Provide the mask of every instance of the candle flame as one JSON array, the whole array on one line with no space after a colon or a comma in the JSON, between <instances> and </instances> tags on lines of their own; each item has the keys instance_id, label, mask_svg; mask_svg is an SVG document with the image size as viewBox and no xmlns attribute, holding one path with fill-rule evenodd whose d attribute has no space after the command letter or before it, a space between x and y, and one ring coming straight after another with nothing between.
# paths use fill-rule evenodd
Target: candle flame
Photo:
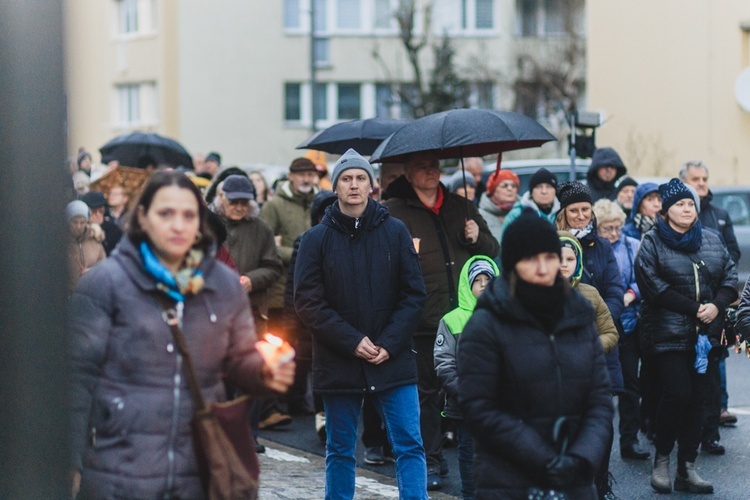
<instances>
[{"instance_id":1,"label":"candle flame","mask_svg":"<svg viewBox=\"0 0 750 500\"><path fill-rule=\"evenodd\" d=\"M280 338L272 334L268 333L264 335L264 340L268 342L270 344L274 346L279 347L283 345L283 339Z\"/></svg>"}]
</instances>

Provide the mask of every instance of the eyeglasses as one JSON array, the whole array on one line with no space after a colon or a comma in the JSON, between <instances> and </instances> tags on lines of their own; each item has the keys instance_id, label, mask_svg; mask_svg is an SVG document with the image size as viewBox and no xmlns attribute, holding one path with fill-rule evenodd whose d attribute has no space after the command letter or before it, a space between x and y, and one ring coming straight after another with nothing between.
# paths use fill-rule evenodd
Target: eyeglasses
<instances>
[{"instance_id":1,"label":"eyeglasses","mask_svg":"<svg viewBox=\"0 0 750 500\"><path fill-rule=\"evenodd\" d=\"M599 226L599 231L604 234L607 234L620 233L622 229L622 225L616 225L612 226Z\"/></svg>"},{"instance_id":2,"label":"eyeglasses","mask_svg":"<svg viewBox=\"0 0 750 500\"><path fill-rule=\"evenodd\" d=\"M506 189L518 189L518 187L515 183L511 182L503 182L499 184L498 183L498 187Z\"/></svg>"}]
</instances>

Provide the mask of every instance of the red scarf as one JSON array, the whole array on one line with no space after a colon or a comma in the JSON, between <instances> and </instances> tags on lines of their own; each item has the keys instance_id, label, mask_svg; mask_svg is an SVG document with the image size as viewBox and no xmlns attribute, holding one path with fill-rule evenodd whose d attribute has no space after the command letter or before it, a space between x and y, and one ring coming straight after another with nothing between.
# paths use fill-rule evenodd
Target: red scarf
<instances>
[{"instance_id":1,"label":"red scarf","mask_svg":"<svg viewBox=\"0 0 750 500\"><path fill-rule=\"evenodd\" d=\"M437 215L439 215L440 208L441 208L444 200L444 196L442 188L438 185L438 191L436 200L435 204L431 207L425 205L424 206Z\"/></svg>"}]
</instances>

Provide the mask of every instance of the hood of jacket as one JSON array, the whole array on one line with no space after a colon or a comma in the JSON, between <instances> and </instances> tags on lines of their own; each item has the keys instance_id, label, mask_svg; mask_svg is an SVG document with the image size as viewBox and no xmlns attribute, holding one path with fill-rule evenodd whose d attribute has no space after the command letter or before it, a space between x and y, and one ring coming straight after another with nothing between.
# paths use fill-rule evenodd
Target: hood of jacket
<instances>
[{"instance_id":1,"label":"hood of jacket","mask_svg":"<svg viewBox=\"0 0 750 500\"><path fill-rule=\"evenodd\" d=\"M589 184L596 189L601 190L605 190L612 189L616 181L621 177L626 174L626 168L619 155L613 148L606 147L597 148L593 155L591 164L587 173L587 180ZM610 166L615 167L616 171L615 178L609 182L602 181L597 175L597 171L603 166Z\"/></svg>"},{"instance_id":2,"label":"hood of jacket","mask_svg":"<svg viewBox=\"0 0 750 500\"><path fill-rule=\"evenodd\" d=\"M316 194L320 191L319 187L314 185L309 193L294 193L291 186L291 181L287 180L280 183L274 195L274 196L278 196L306 208L310 206Z\"/></svg>"},{"instance_id":3,"label":"hood of jacket","mask_svg":"<svg viewBox=\"0 0 750 500\"><path fill-rule=\"evenodd\" d=\"M335 202L337 198L333 191L327 190L322 190L317 194L315 195L310 206L311 227L317 225L325 214L327 208Z\"/></svg>"},{"instance_id":4,"label":"hood of jacket","mask_svg":"<svg viewBox=\"0 0 750 500\"><path fill-rule=\"evenodd\" d=\"M458 287L458 307L445 315L444 320L452 333L460 333L472 314L477 304L477 298L473 295L469 281L469 271L472 264L478 260L485 260L492 266L496 277L499 276L500 272L498 267L492 258L482 255L476 255L467 260L460 273Z\"/></svg>"},{"instance_id":5,"label":"hood of jacket","mask_svg":"<svg viewBox=\"0 0 750 500\"><path fill-rule=\"evenodd\" d=\"M659 186L655 183L648 182L639 185L636 189L634 196L633 203L630 215L627 220L632 221L635 216L638 212L640 204L645 197L651 193L655 192L659 192Z\"/></svg>"},{"instance_id":6,"label":"hood of jacket","mask_svg":"<svg viewBox=\"0 0 750 500\"><path fill-rule=\"evenodd\" d=\"M560 231L559 234L561 242L573 245L577 249L575 250L576 256L576 268L573 274L568 279L572 287L576 288L583 274L583 250L578 240L571 233Z\"/></svg>"},{"instance_id":7,"label":"hood of jacket","mask_svg":"<svg viewBox=\"0 0 750 500\"><path fill-rule=\"evenodd\" d=\"M516 200L511 206L508 210L504 210L497 206L486 193L481 193L480 199L478 207L482 210L484 210L493 215L500 216L506 215L518 201L518 197Z\"/></svg>"}]
</instances>

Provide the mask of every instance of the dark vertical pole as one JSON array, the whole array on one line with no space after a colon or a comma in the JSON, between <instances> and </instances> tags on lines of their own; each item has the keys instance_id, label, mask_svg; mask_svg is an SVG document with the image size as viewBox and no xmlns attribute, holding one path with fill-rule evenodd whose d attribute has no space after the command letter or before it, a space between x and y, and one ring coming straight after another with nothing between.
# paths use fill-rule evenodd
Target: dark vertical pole
<instances>
[{"instance_id":1,"label":"dark vertical pole","mask_svg":"<svg viewBox=\"0 0 750 500\"><path fill-rule=\"evenodd\" d=\"M316 95L315 89L317 81L317 69L315 55L315 44L316 38L315 33L316 27L315 0L310 0L310 92L311 114L311 132L314 133L317 131L317 118Z\"/></svg>"},{"instance_id":2,"label":"dark vertical pole","mask_svg":"<svg viewBox=\"0 0 750 500\"><path fill-rule=\"evenodd\" d=\"M63 214L70 181L64 173L65 147L65 108L63 67L62 0L0 0L0 287L0 476L0 498L63 498L69 495L70 460L68 451L66 351L64 320L67 274L65 255L65 223Z\"/></svg>"}]
</instances>

